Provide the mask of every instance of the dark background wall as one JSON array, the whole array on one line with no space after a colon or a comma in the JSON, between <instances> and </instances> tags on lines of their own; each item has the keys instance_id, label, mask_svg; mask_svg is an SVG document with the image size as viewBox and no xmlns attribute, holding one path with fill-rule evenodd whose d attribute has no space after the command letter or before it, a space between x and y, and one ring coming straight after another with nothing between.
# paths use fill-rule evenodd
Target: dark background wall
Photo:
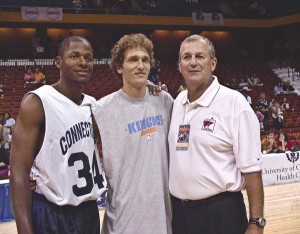
<instances>
[{"instance_id":1,"label":"dark background wall","mask_svg":"<svg viewBox=\"0 0 300 234\"><path fill-rule=\"evenodd\" d=\"M236 58L244 54L268 59L272 59L277 57L299 55L300 41L300 32L297 26L292 25L284 28L260 29L247 29L223 30L210 31L206 30L183 30L135 29L107 28L70 28L47 28L43 26L23 28L16 27L10 28L6 27L0 28L0 59L11 58L31 58L32 54L31 45L31 39L35 33L42 35L48 34L52 41L47 45L46 52L44 56L48 58L55 58L58 45L57 41L60 34L66 38L69 34L84 36L90 40L94 48L96 57L100 56L100 50L104 47L109 49L113 43L126 33L139 32L146 34L153 42L155 46L155 54L162 59L167 59L176 60L179 47L182 40L186 37L194 33L203 35L209 38L215 45L218 58L228 57Z\"/></svg>"}]
</instances>

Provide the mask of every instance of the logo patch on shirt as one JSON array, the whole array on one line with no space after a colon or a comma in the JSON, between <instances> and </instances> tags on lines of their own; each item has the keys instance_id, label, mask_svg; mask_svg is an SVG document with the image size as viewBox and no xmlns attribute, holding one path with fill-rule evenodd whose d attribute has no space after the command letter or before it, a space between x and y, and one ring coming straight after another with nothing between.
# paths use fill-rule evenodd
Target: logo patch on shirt
<instances>
[{"instance_id":1,"label":"logo patch on shirt","mask_svg":"<svg viewBox=\"0 0 300 234\"><path fill-rule=\"evenodd\" d=\"M130 123L127 124L129 134L134 134L140 132L141 136L148 135L150 134L158 131L158 126L163 126L164 122L162 115L156 115L158 116L153 116L149 117Z\"/></svg>"},{"instance_id":2,"label":"logo patch on shirt","mask_svg":"<svg viewBox=\"0 0 300 234\"><path fill-rule=\"evenodd\" d=\"M213 132L215 127L216 121L213 117L209 118L205 118L203 122L201 130L211 132L211 133Z\"/></svg>"}]
</instances>

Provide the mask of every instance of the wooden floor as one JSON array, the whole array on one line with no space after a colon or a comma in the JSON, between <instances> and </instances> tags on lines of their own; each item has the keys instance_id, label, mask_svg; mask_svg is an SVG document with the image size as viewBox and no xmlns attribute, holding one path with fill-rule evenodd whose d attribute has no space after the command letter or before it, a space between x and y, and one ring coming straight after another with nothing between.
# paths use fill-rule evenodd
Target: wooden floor
<instances>
[{"instance_id":1,"label":"wooden floor","mask_svg":"<svg viewBox=\"0 0 300 234\"><path fill-rule=\"evenodd\" d=\"M300 234L300 182L296 183L293 183L281 185L266 187L264 188L265 194L265 206L264 215L267 221L267 225L264 232L266 234ZM245 190L243 193L244 195L246 206L247 204L247 198Z\"/></svg>"},{"instance_id":2,"label":"wooden floor","mask_svg":"<svg viewBox=\"0 0 300 234\"><path fill-rule=\"evenodd\" d=\"M265 228L265 234L300 234L300 182L296 183L265 187L265 216L267 220L267 225ZM15 223L14 221L10 222L0 223L0 234L17 234ZM99 210L101 220L103 220L104 210ZM245 199L247 205L247 197L245 192L243 192Z\"/></svg>"}]
</instances>

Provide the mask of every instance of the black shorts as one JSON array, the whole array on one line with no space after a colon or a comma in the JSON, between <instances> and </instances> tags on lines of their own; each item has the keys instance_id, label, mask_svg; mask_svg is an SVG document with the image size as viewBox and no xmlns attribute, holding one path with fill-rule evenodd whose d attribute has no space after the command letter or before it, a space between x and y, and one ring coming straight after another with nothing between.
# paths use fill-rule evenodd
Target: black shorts
<instances>
[{"instance_id":1,"label":"black shorts","mask_svg":"<svg viewBox=\"0 0 300 234\"><path fill-rule=\"evenodd\" d=\"M100 221L98 207L95 201L88 201L76 206L67 205L63 206L59 206L53 203L48 201L43 195L33 192L32 195L32 217L33 229L35 234L100 234Z\"/></svg>"}]
</instances>

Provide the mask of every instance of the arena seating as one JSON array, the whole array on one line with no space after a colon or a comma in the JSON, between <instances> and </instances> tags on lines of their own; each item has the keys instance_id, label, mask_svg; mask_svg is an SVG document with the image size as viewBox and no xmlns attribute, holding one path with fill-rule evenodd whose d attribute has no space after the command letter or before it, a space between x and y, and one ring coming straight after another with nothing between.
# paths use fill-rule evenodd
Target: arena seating
<instances>
[{"instance_id":1,"label":"arena seating","mask_svg":"<svg viewBox=\"0 0 300 234\"><path fill-rule=\"evenodd\" d=\"M238 0L234 1L228 0L216 0L212 1L208 0L199 0L194 2L186 0L129 0L127 4L126 1L117 0L110 3L110 8L120 8L119 13L134 14L157 15L168 16L190 16L192 12L196 11L214 13L223 13L224 17L243 18L265 18L288 14L300 11L300 0L285 0L283 5L281 0L267 0L254 2L256 0ZM59 7L67 9L74 8L73 0L0 0L0 7L6 8L3 10L11 10L14 8L18 8L22 6L43 7ZM82 13L90 13L103 14L108 12L104 8L104 3L100 4L87 0L82 0ZM250 5L255 5L255 7L250 7ZM110 13L115 13L117 12L110 11ZM127 6L124 8L124 3Z\"/></svg>"},{"instance_id":2,"label":"arena seating","mask_svg":"<svg viewBox=\"0 0 300 234\"><path fill-rule=\"evenodd\" d=\"M250 76L256 73L264 85L252 87L252 89L249 93L255 106L261 91L265 91L267 100L271 100L273 96L273 88L278 83L279 79L269 66L261 62L245 61L233 61L219 63L215 73L218 77L220 82L224 84L231 81L233 77L239 82L241 78L245 78L246 75ZM4 84L4 94L0 102L1 113L8 111L15 117L17 116L23 96L29 91L39 87L43 84L24 84L23 76L26 68L34 66L30 65L19 65L22 64L31 64L17 61L8 66L0 66L0 84ZM85 86L84 92L93 96L98 99L117 90L122 86L122 82L114 77L106 62L97 62L94 66L94 72L92 81ZM176 62L162 62L160 66L160 81L167 85L170 94L175 98L179 87L184 81L179 71L178 71ZM284 114L284 126L288 132L293 132L292 128L300 127L300 96L293 94L280 94L276 98L281 102L284 96L290 105L290 110ZM49 60L42 68L43 72L46 76L47 84L53 84L59 79L59 70L53 65L53 61ZM272 127L272 118L269 124Z\"/></svg>"}]
</instances>

